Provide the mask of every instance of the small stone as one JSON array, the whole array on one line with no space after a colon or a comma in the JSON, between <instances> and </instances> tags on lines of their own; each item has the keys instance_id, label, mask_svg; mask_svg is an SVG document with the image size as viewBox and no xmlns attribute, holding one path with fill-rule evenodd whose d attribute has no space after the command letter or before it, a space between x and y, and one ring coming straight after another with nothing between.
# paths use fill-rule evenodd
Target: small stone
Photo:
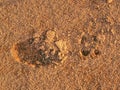
<instances>
[{"instance_id":1,"label":"small stone","mask_svg":"<svg viewBox=\"0 0 120 90\"><path fill-rule=\"evenodd\" d=\"M47 40L51 41L49 42L54 41L55 36L55 32L51 30L49 30L46 34Z\"/></svg>"},{"instance_id":2,"label":"small stone","mask_svg":"<svg viewBox=\"0 0 120 90\"><path fill-rule=\"evenodd\" d=\"M111 29L111 32L114 36L115 34L116 33L114 29Z\"/></svg>"},{"instance_id":3,"label":"small stone","mask_svg":"<svg viewBox=\"0 0 120 90\"><path fill-rule=\"evenodd\" d=\"M67 45L66 41L60 40L56 42L55 43L62 53L67 53L68 49L67 51Z\"/></svg>"},{"instance_id":4,"label":"small stone","mask_svg":"<svg viewBox=\"0 0 120 90\"><path fill-rule=\"evenodd\" d=\"M63 40L58 40L60 41L55 42L56 46L59 48L60 52L59 54L58 54L60 59L62 59L61 63L63 63L67 58L66 54L68 54L68 47L67 42Z\"/></svg>"},{"instance_id":5,"label":"small stone","mask_svg":"<svg viewBox=\"0 0 120 90\"><path fill-rule=\"evenodd\" d=\"M112 3L113 0L107 0L107 3Z\"/></svg>"}]
</instances>

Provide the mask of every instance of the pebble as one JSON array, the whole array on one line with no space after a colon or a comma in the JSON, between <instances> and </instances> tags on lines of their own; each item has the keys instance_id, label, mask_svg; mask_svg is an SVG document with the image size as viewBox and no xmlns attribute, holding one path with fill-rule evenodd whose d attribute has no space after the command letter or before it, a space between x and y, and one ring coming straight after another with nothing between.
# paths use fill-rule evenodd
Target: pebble
<instances>
[{"instance_id":1,"label":"pebble","mask_svg":"<svg viewBox=\"0 0 120 90\"><path fill-rule=\"evenodd\" d=\"M67 51L67 45L66 41L60 40L56 42L55 43L62 53L67 53L68 49Z\"/></svg>"},{"instance_id":2,"label":"pebble","mask_svg":"<svg viewBox=\"0 0 120 90\"><path fill-rule=\"evenodd\" d=\"M51 30L49 30L46 34L48 40L50 41L54 41L55 36L55 32Z\"/></svg>"},{"instance_id":3,"label":"pebble","mask_svg":"<svg viewBox=\"0 0 120 90\"><path fill-rule=\"evenodd\" d=\"M107 3L112 3L113 0L107 0Z\"/></svg>"}]
</instances>

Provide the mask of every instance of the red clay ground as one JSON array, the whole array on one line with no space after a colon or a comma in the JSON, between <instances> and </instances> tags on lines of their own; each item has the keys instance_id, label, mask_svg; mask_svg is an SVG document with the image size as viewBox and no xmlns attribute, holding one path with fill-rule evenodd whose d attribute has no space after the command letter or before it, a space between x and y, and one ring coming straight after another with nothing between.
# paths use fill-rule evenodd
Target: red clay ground
<instances>
[{"instance_id":1,"label":"red clay ground","mask_svg":"<svg viewBox=\"0 0 120 90\"><path fill-rule=\"evenodd\" d=\"M120 90L120 0L0 0L0 90ZM42 36L45 31L52 31L45 34L45 40ZM40 67L31 67L36 65ZM38 53L39 50L42 50L42 52ZM40 37L41 37L43 42L41 42Z\"/></svg>"}]
</instances>

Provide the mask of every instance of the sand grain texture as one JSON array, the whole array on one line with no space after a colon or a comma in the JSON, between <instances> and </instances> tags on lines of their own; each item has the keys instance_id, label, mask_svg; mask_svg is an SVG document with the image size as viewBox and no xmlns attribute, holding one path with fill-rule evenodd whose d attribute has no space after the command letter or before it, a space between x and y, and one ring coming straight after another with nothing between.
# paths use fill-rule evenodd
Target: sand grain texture
<instances>
[{"instance_id":1,"label":"sand grain texture","mask_svg":"<svg viewBox=\"0 0 120 90\"><path fill-rule=\"evenodd\" d=\"M120 0L0 0L0 90L120 90ZM55 65L48 63L51 65L40 65L40 67L31 67L31 63L35 59L31 59L29 56L26 62L31 61L27 64L21 61L26 55L30 56L35 54L35 55L39 54L35 51L39 50L40 47L48 58L53 55L51 58ZM22 45L27 48L28 52L27 50L23 55L23 51L19 48L20 52L16 49L16 44ZM28 44L27 40L31 40L29 43L33 42L31 38L34 38L35 40L33 44ZM55 63L59 56L62 61ZM43 41L42 43L43 47L38 46L41 45L40 36ZM40 62L35 62L35 64L40 64ZM56 49L59 53L55 54ZM45 52L44 47L47 47L46 51ZM53 47L55 50L50 51ZM41 60L45 63L44 59ZM44 32L46 36L44 38ZM35 47L37 49L32 49ZM30 53L35 52L32 54Z\"/></svg>"}]
</instances>

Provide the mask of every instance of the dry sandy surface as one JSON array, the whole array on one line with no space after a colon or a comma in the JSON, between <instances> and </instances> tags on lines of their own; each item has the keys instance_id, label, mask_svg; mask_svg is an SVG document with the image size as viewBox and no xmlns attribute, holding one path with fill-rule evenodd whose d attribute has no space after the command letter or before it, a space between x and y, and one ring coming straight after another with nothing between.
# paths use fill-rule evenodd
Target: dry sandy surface
<instances>
[{"instance_id":1,"label":"dry sandy surface","mask_svg":"<svg viewBox=\"0 0 120 90\"><path fill-rule=\"evenodd\" d=\"M120 0L0 0L0 90L120 90Z\"/></svg>"}]
</instances>

